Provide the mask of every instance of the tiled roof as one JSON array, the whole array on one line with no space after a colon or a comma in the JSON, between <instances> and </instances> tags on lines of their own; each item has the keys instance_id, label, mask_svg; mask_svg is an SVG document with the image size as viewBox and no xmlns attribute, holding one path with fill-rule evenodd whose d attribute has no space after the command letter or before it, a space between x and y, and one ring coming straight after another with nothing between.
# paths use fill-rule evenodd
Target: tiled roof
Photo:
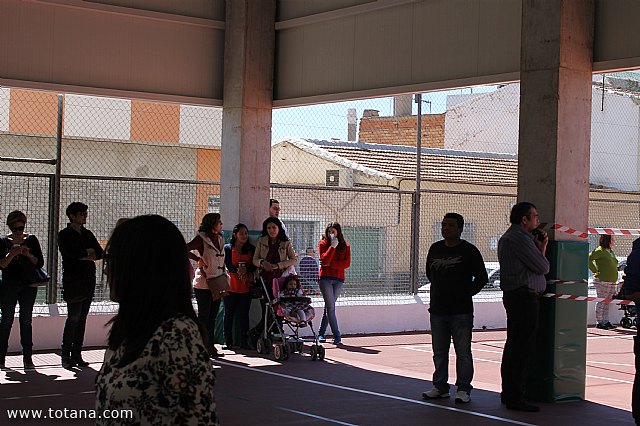
<instances>
[{"instance_id":1,"label":"tiled roof","mask_svg":"<svg viewBox=\"0 0 640 426\"><path fill-rule=\"evenodd\" d=\"M517 156L508 154L497 154L422 148L422 180L438 180L465 183L476 183L494 185L517 185ZM309 144L313 144L333 154L365 167L379 171L400 179L415 179L416 175L415 164L416 147L404 146L310 140L303 140ZM301 150L306 148L300 144Z\"/></svg>"}]
</instances>

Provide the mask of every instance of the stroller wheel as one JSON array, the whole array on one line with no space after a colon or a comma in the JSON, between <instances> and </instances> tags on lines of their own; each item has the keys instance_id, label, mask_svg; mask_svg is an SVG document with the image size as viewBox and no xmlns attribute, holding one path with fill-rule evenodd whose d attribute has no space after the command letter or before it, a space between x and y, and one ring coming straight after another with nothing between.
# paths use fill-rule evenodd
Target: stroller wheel
<instances>
[{"instance_id":1,"label":"stroller wheel","mask_svg":"<svg viewBox=\"0 0 640 426\"><path fill-rule=\"evenodd\" d=\"M310 352L311 356L311 360L314 361L318 358L318 347L314 345L315 346L311 346Z\"/></svg>"},{"instance_id":2,"label":"stroller wheel","mask_svg":"<svg viewBox=\"0 0 640 426\"><path fill-rule=\"evenodd\" d=\"M289 352L287 344L281 345L282 344L278 344L274 346L274 357L276 361L284 361L288 359L289 357Z\"/></svg>"},{"instance_id":3,"label":"stroller wheel","mask_svg":"<svg viewBox=\"0 0 640 426\"><path fill-rule=\"evenodd\" d=\"M266 344L265 339L261 338L259 338L256 343L256 349L259 354L263 354L267 353L266 350Z\"/></svg>"},{"instance_id":4,"label":"stroller wheel","mask_svg":"<svg viewBox=\"0 0 640 426\"><path fill-rule=\"evenodd\" d=\"M632 321L632 325L637 327L638 324L637 323L638 318L636 317L634 317Z\"/></svg>"},{"instance_id":5,"label":"stroller wheel","mask_svg":"<svg viewBox=\"0 0 640 426\"><path fill-rule=\"evenodd\" d=\"M318 355L318 360L323 361L325 357L325 349L324 347L319 345L317 349Z\"/></svg>"},{"instance_id":6,"label":"stroller wheel","mask_svg":"<svg viewBox=\"0 0 640 426\"><path fill-rule=\"evenodd\" d=\"M628 317L623 317L620 321L620 325L624 328L631 328L632 324L633 324L632 320Z\"/></svg>"}]
</instances>

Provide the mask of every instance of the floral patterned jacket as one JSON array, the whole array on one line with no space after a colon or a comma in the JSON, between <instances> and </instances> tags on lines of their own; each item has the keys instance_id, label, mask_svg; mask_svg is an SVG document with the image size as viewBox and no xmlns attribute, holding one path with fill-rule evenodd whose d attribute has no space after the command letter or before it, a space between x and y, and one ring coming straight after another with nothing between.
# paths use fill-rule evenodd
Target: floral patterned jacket
<instances>
[{"instance_id":1,"label":"floral patterned jacket","mask_svg":"<svg viewBox=\"0 0 640 426\"><path fill-rule=\"evenodd\" d=\"M160 425L218 425L214 395L215 376L196 323L188 317L180 316L168 320L160 325L149 341L138 359L123 367L116 367L123 352L122 348L106 351L103 365L96 379L96 405L97 413L101 413L105 410L131 410L133 418L126 418L119 412L120 418L97 418L97 425L149 424Z\"/></svg>"}]
</instances>

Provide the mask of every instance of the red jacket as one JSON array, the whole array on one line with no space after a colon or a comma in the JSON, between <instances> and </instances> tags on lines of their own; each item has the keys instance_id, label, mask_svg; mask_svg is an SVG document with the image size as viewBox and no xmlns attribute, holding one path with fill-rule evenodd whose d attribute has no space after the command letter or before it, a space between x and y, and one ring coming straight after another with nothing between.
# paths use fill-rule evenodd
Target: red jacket
<instances>
[{"instance_id":1,"label":"red jacket","mask_svg":"<svg viewBox=\"0 0 640 426\"><path fill-rule=\"evenodd\" d=\"M344 280L345 278L345 269L349 268L351 259L350 252L350 245L345 242L346 246L345 248L333 248L328 240L323 239L318 243L318 248L321 264L319 276L322 277L332 277Z\"/></svg>"}]
</instances>

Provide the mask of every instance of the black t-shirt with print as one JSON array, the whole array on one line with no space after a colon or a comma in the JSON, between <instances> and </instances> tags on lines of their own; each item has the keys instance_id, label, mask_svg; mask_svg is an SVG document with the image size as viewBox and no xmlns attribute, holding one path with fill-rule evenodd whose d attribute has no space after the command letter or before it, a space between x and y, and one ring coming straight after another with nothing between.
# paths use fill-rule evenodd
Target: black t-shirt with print
<instances>
[{"instance_id":1,"label":"black t-shirt with print","mask_svg":"<svg viewBox=\"0 0 640 426\"><path fill-rule=\"evenodd\" d=\"M473 305L472 296L478 293L488 281L487 274L482 256L476 247L463 239L460 244L453 247L447 247L442 239L430 247L427 258L427 268L426 273L431 283L430 290L430 313L438 315L446 315L465 314L473 312Z\"/></svg>"}]
</instances>

